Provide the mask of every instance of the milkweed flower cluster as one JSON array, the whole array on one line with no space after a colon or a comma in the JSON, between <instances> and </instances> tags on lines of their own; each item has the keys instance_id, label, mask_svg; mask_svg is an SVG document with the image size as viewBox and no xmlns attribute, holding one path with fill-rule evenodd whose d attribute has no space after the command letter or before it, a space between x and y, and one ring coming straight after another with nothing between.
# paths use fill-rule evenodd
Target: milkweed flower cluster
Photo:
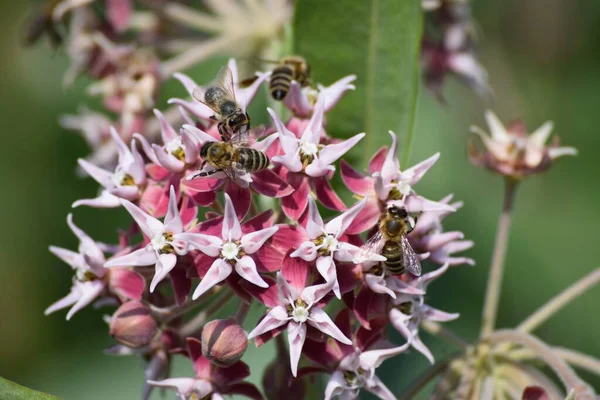
<instances>
[{"instance_id":1,"label":"milkweed flower cluster","mask_svg":"<svg viewBox=\"0 0 600 400\"><path fill-rule=\"evenodd\" d=\"M156 386L173 388L183 398L237 393L252 398L263 398L259 389L243 381L250 368L240 360L250 339L259 346L285 332L288 344L290 384L315 370L331 376L324 397L355 398L362 387L384 399L395 398L374 372L384 360L404 353L412 346L433 362L432 354L418 337L420 322L426 319L440 321L458 318L424 304L428 283L453 265L472 264L470 259L451 255L473 245L458 232L444 232L441 221L460 206L448 197L437 203L417 193L418 183L438 159L439 153L413 167L402 169L397 160L398 145L396 135L390 131L391 147L378 150L365 174L342 159L340 173L348 188L360 199L347 206L330 183L339 168L335 164L366 135L361 132L344 141L328 136L325 115L348 89L354 77L344 78L328 88L320 87L311 101L303 87L289 108L292 117L285 122L273 109L268 109L273 125L262 130L265 136L247 145L270 156L271 164L267 169L249 174L247 187L223 172L196 178L205 161L200 155L203 144L221 141L210 108L197 100L174 99L170 102L179 106L183 123L174 127L158 109L153 111L163 134L156 144L136 132L127 145L114 127L108 131L118 153L117 165L111 171L79 159L80 166L101 185L99 198L75 201L73 207L124 208L133 220L131 227L121 232L117 245L99 244L69 222L82 244L78 253L51 247L52 251L76 270L73 292L47 310L47 314L74 304L67 318L91 303L121 305L110 319L112 335L119 344L109 352L142 355L148 362L145 396ZM386 258L374 252L359 263L355 258L366 237L361 233L373 230L391 205L408 210L415 225L408 239L428 268L438 264L438 269L418 277L407 273L393 275L382 266ZM166 371L175 350L189 357L197 371L194 378L171 378ZM259 77L250 88L234 87L236 98L244 98L247 106L270 75L257 73ZM227 320L209 320L232 297L239 302L238 313ZM265 315L259 320L245 322L254 325L247 335L241 327L250 304L257 302ZM326 361L317 355L319 346L334 346L340 355ZM395 327L406 339L401 343L392 343L385 332L388 325ZM176 77L190 94L199 87L189 77L178 73ZM227 66L237 76L237 65L232 59ZM327 221L322 207L335 214ZM333 304L344 309L332 316ZM263 201L273 206L261 212ZM186 321L180 316L197 315ZM203 308L210 301L216 307ZM312 104L303 109L297 104ZM143 240L134 240L140 232Z\"/></svg>"}]
</instances>

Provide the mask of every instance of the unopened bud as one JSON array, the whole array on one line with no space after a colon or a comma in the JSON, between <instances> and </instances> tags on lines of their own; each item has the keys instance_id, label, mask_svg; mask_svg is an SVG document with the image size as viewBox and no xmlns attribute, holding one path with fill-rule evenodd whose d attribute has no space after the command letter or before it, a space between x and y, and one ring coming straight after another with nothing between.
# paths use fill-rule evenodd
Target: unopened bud
<instances>
[{"instance_id":1,"label":"unopened bud","mask_svg":"<svg viewBox=\"0 0 600 400\"><path fill-rule=\"evenodd\" d=\"M110 326L110 333L113 338L122 344L134 348L145 346L150 342L157 332L157 323L151 315L150 309L140 302L133 300L125 303L118 308L112 318Z\"/></svg>"},{"instance_id":2,"label":"unopened bud","mask_svg":"<svg viewBox=\"0 0 600 400\"><path fill-rule=\"evenodd\" d=\"M214 320L206 324L202 331L202 350L203 356L210 360L214 364L221 367L226 367L231 365L240 360L246 350L248 342L247 335L243 328L232 319L222 319L220 320Z\"/></svg>"}]
</instances>

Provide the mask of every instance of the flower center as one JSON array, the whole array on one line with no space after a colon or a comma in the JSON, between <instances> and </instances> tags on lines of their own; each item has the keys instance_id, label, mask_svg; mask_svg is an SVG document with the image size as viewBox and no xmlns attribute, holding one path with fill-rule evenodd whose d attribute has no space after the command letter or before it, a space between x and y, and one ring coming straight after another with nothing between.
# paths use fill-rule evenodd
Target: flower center
<instances>
[{"instance_id":1,"label":"flower center","mask_svg":"<svg viewBox=\"0 0 600 400\"><path fill-rule=\"evenodd\" d=\"M240 253L240 246L233 242L227 242L222 246L221 253L222 257L227 260L235 260L239 257Z\"/></svg>"},{"instance_id":2,"label":"flower center","mask_svg":"<svg viewBox=\"0 0 600 400\"><path fill-rule=\"evenodd\" d=\"M313 156L313 157L318 154L319 148L317 144L316 143L308 142L301 142L300 149L301 153L304 155L309 156Z\"/></svg>"},{"instance_id":3,"label":"flower center","mask_svg":"<svg viewBox=\"0 0 600 400\"><path fill-rule=\"evenodd\" d=\"M123 171L117 171L113 174L112 178L113 184L118 187L125 186L134 186L135 184L134 180L132 176Z\"/></svg>"},{"instance_id":4,"label":"flower center","mask_svg":"<svg viewBox=\"0 0 600 400\"><path fill-rule=\"evenodd\" d=\"M399 304L397 307L397 309L406 315L411 315L412 313L413 306L412 302L406 302Z\"/></svg>"},{"instance_id":5,"label":"flower center","mask_svg":"<svg viewBox=\"0 0 600 400\"><path fill-rule=\"evenodd\" d=\"M173 234L169 232L164 232L166 233L161 233L154 236L151 240L151 244L154 250L160 254L169 253L173 253L174 249L172 245L173 238Z\"/></svg>"},{"instance_id":6,"label":"flower center","mask_svg":"<svg viewBox=\"0 0 600 400\"><path fill-rule=\"evenodd\" d=\"M165 146L165 150L176 158L181 161L185 161L185 152L183 148L183 144L180 138L175 138L167 143Z\"/></svg>"},{"instance_id":7,"label":"flower center","mask_svg":"<svg viewBox=\"0 0 600 400\"><path fill-rule=\"evenodd\" d=\"M318 250L319 254L323 255L327 255L332 253L337 250L338 246L338 240L332 235L328 235L321 236L314 241L315 245L319 248Z\"/></svg>"},{"instance_id":8,"label":"flower center","mask_svg":"<svg viewBox=\"0 0 600 400\"><path fill-rule=\"evenodd\" d=\"M296 307L292 312L292 317L295 322L300 323L304 323L308 319L309 313L308 309L304 307Z\"/></svg>"},{"instance_id":9,"label":"flower center","mask_svg":"<svg viewBox=\"0 0 600 400\"><path fill-rule=\"evenodd\" d=\"M405 198L411 193L412 189L411 185L405 181L392 181L394 185L390 191L388 196L389 200L401 200Z\"/></svg>"},{"instance_id":10,"label":"flower center","mask_svg":"<svg viewBox=\"0 0 600 400\"><path fill-rule=\"evenodd\" d=\"M345 370L343 372L343 376L345 381L348 386L352 387L356 385L357 381L357 375L353 371Z\"/></svg>"},{"instance_id":11,"label":"flower center","mask_svg":"<svg viewBox=\"0 0 600 400\"><path fill-rule=\"evenodd\" d=\"M77 269L76 274L76 279L81 282L87 282L92 281L98 279L98 277L90 271L88 270L81 269Z\"/></svg>"}]
</instances>

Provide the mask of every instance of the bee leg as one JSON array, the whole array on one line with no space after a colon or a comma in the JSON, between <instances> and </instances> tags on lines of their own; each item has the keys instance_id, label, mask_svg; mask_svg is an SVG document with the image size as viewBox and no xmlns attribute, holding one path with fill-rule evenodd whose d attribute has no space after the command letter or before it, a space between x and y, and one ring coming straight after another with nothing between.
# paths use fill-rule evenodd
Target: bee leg
<instances>
[{"instance_id":1,"label":"bee leg","mask_svg":"<svg viewBox=\"0 0 600 400\"><path fill-rule=\"evenodd\" d=\"M197 177L205 177L213 175L217 173L218 172L223 171L220 169L212 169L214 170L200 172L194 176Z\"/></svg>"},{"instance_id":2,"label":"bee leg","mask_svg":"<svg viewBox=\"0 0 600 400\"><path fill-rule=\"evenodd\" d=\"M222 122L218 124L217 128L223 142L225 142L229 140L230 136L228 132L227 133L227 128L225 124L225 123Z\"/></svg>"},{"instance_id":3,"label":"bee leg","mask_svg":"<svg viewBox=\"0 0 600 400\"><path fill-rule=\"evenodd\" d=\"M414 218L413 216L413 223L411 227L407 230L407 234L409 234L413 231L416 226L419 217L417 214Z\"/></svg>"}]
</instances>

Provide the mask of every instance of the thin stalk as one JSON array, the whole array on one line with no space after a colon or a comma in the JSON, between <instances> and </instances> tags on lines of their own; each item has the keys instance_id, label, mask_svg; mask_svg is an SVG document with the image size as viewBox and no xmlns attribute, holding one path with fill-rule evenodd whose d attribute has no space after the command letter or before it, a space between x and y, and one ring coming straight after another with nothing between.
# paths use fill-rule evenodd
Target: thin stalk
<instances>
[{"instance_id":1,"label":"thin stalk","mask_svg":"<svg viewBox=\"0 0 600 400\"><path fill-rule=\"evenodd\" d=\"M530 332L534 330L566 305L600 282L600 268L597 268L589 274L572 285L546 303L522 322L516 329L522 332Z\"/></svg>"},{"instance_id":2,"label":"thin stalk","mask_svg":"<svg viewBox=\"0 0 600 400\"><path fill-rule=\"evenodd\" d=\"M236 312L235 316L235 320L237 324L241 326L244 322L246 318L251 307L251 302L247 302L242 299L240 299L240 303Z\"/></svg>"},{"instance_id":3,"label":"thin stalk","mask_svg":"<svg viewBox=\"0 0 600 400\"><path fill-rule=\"evenodd\" d=\"M215 33L223 30L223 25L218 19L213 16L203 13L196 9L191 8L183 4L172 2L167 2L163 7L163 15L173 21L198 30L204 32L211 32Z\"/></svg>"},{"instance_id":4,"label":"thin stalk","mask_svg":"<svg viewBox=\"0 0 600 400\"><path fill-rule=\"evenodd\" d=\"M469 346L468 342L458 336L451 330L434 321L425 321L420 325L425 331L435 336L437 336L449 343L454 345L464 350Z\"/></svg>"},{"instance_id":5,"label":"thin stalk","mask_svg":"<svg viewBox=\"0 0 600 400\"><path fill-rule=\"evenodd\" d=\"M582 380L580 379L572 368L546 344L532 335L514 330L502 330L491 333L488 337L489 343L493 345L500 343L507 342L517 343L534 351L542 361L555 372L567 390L573 389L578 395L577 399L582 400L595 400L596 396L592 388Z\"/></svg>"},{"instance_id":6,"label":"thin stalk","mask_svg":"<svg viewBox=\"0 0 600 400\"><path fill-rule=\"evenodd\" d=\"M409 400L413 398L429 383L438 376L445 372L450 361L449 359L437 363L432 366L410 383L410 384L398 397L398 399L403 400Z\"/></svg>"},{"instance_id":7,"label":"thin stalk","mask_svg":"<svg viewBox=\"0 0 600 400\"><path fill-rule=\"evenodd\" d=\"M495 327L502 284L505 258L508 246L511 221L517 184L517 181L510 178L505 178L504 199L502 211L498 223L494 248L488 280L482 318L482 324L481 337L485 337L492 333Z\"/></svg>"},{"instance_id":8,"label":"thin stalk","mask_svg":"<svg viewBox=\"0 0 600 400\"><path fill-rule=\"evenodd\" d=\"M220 49L225 49L229 47L233 44L232 41L229 37L218 37L208 39L189 49L175 56L168 60L162 62L159 68L159 76L164 80L169 78L176 72L181 72L218 53Z\"/></svg>"},{"instance_id":9,"label":"thin stalk","mask_svg":"<svg viewBox=\"0 0 600 400\"><path fill-rule=\"evenodd\" d=\"M570 349L554 347L553 349L556 354L572 366L586 370L600 377L600 359L598 359L588 355Z\"/></svg>"},{"instance_id":10,"label":"thin stalk","mask_svg":"<svg viewBox=\"0 0 600 400\"><path fill-rule=\"evenodd\" d=\"M180 329L180 336L183 338L187 337L192 336L202 329L208 318L209 318L221 309L234 294L230 291L224 291L224 294L217 295L215 299L213 304L208 308L202 311L189 321L184 324Z\"/></svg>"}]
</instances>

